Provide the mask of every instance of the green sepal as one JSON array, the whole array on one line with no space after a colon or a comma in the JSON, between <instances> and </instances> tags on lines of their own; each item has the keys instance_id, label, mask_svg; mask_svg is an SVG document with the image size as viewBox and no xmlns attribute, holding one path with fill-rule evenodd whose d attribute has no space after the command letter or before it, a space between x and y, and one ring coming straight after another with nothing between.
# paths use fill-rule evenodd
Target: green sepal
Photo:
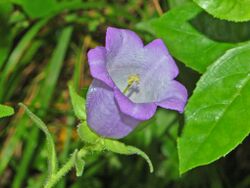
<instances>
[{"instance_id":1,"label":"green sepal","mask_svg":"<svg viewBox=\"0 0 250 188\"><path fill-rule=\"evenodd\" d=\"M108 139L104 139L104 146L106 150L116 153L124 155L131 155L135 154L140 156L145 159L149 166L150 172L152 173L154 171L152 163L150 159L147 155L146 153L139 149L133 146L126 145L123 143L119 141L115 140Z\"/></svg>"},{"instance_id":2,"label":"green sepal","mask_svg":"<svg viewBox=\"0 0 250 188\"><path fill-rule=\"evenodd\" d=\"M87 143L91 144L95 144L99 139L104 139L102 138L93 132L92 132L88 126L86 121L84 121L79 125L78 126L77 132L81 140Z\"/></svg>"},{"instance_id":3,"label":"green sepal","mask_svg":"<svg viewBox=\"0 0 250 188\"><path fill-rule=\"evenodd\" d=\"M84 98L77 94L76 90L75 89L72 84L73 83L70 83L68 84L69 90L71 101L73 108L75 114L78 119L82 120L86 120L86 112L85 103L86 103Z\"/></svg>"},{"instance_id":4,"label":"green sepal","mask_svg":"<svg viewBox=\"0 0 250 188\"><path fill-rule=\"evenodd\" d=\"M109 151L120 154L125 155L131 155L136 154L140 156L145 159L149 166L150 170L150 172L153 172L153 166L151 161L149 157L144 152L137 148L133 146L129 146L119 141L102 137L98 135L91 131L86 122L85 121L81 123L78 128L78 134L81 140L91 145L88 147L93 147L95 151L101 151L101 152L105 151Z\"/></svg>"}]
</instances>

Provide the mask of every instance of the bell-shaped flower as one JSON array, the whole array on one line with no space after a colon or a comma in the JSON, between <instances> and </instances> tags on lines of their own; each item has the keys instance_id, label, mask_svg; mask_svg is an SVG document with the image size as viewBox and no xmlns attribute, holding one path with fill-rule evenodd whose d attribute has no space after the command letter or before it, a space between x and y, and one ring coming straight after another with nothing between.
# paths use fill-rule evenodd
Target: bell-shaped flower
<instances>
[{"instance_id":1,"label":"bell-shaped flower","mask_svg":"<svg viewBox=\"0 0 250 188\"><path fill-rule=\"evenodd\" d=\"M87 97L87 121L91 129L100 135L112 138L121 138L127 135L142 121L150 119L155 113L158 106L164 108L183 112L184 107L187 100L187 89L175 79L178 74L178 69L173 59L169 53L166 47L161 39L157 39L145 46L139 37L132 31L124 29L120 29L109 27L106 34L106 46L92 49L88 52L88 60L91 74L94 78L93 82L90 87Z\"/></svg>"}]
</instances>

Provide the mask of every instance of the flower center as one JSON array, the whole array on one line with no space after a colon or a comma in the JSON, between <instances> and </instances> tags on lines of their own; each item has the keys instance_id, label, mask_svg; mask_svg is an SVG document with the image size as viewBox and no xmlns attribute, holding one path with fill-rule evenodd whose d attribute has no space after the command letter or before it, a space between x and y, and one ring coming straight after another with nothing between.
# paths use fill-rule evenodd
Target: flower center
<instances>
[{"instance_id":1,"label":"flower center","mask_svg":"<svg viewBox=\"0 0 250 188\"><path fill-rule=\"evenodd\" d=\"M127 80L127 84L128 84L126 88L123 90L123 94L126 94L128 90L132 87L134 83L138 85L140 81L140 76L137 74L133 74L135 75L130 75Z\"/></svg>"}]
</instances>

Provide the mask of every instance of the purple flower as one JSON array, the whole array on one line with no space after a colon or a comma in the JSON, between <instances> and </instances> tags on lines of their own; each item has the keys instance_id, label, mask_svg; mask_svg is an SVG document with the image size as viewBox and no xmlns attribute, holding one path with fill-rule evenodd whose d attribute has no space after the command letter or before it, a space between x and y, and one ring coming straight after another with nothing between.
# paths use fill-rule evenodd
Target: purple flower
<instances>
[{"instance_id":1,"label":"purple flower","mask_svg":"<svg viewBox=\"0 0 250 188\"><path fill-rule=\"evenodd\" d=\"M142 121L150 119L155 113L157 106L168 109L176 110L182 113L187 99L187 92L184 86L173 79L178 75L178 69L173 59L161 39L157 39L145 46L139 37L133 32L129 30L109 27L106 34L106 46L93 48L88 53L88 59L91 75L95 78L90 87L87 97L87 121L91 129L104 137L117 138L121 138L127 135Z\"/></svg>"}]
</instances>

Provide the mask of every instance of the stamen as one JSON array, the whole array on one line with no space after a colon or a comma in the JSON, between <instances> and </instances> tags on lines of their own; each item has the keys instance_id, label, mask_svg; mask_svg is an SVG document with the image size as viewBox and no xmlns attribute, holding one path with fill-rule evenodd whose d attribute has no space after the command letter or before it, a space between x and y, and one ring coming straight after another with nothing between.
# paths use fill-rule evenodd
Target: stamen
<instances>
[{"instance_id":1,"label":"stamen","mask_svg":"<svg viewBox=\"0 0 250 188\"><path fill-rule=\"evenodd\" d=\"M140 80L140 78L138 74L133 74L135 75L130 75L128 78L127 83L128 83L127 87L123 90L123 93L126 94L126 93L131 87L134 83L139 84Z\"/></svg>"}]
</instances>

